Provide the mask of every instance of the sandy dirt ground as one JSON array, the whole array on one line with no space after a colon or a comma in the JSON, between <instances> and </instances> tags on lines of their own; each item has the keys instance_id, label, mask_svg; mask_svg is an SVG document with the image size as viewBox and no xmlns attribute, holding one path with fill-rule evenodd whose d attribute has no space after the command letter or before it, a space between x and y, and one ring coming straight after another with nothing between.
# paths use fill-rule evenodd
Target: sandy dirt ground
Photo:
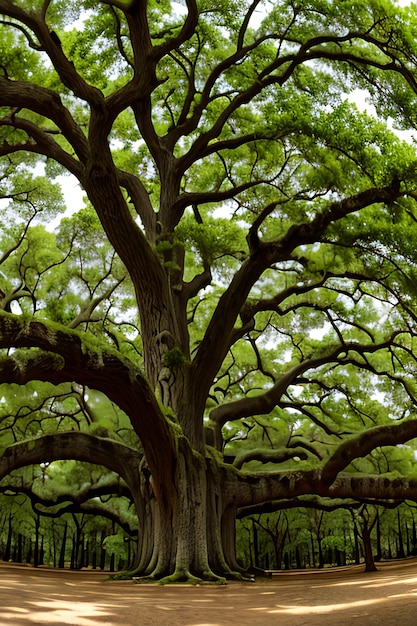
<instances>
[{"instance_id":1,"label":"sandy dirt ground","mask_svg":"<svg viewBox=\"0 0 417 626\"><path fill-rule=\"evenodd\" d=\"M104 626L227 626L234 624L241 626L337 626L341 625L386 626L390 625L413 626L417 625L417 559L390 563L381 563L377 573L365 574L362 566L308 573L275 574L272 579L259 579L254 583L232 583L222 586L205 585L190 587L178 585L162 587L155 584L136 584L126 581L110 581L107 574L99 572L75 572L33 568L0 563L0 626L43 626L47 625Z\"/></svg>"}]
</instances>

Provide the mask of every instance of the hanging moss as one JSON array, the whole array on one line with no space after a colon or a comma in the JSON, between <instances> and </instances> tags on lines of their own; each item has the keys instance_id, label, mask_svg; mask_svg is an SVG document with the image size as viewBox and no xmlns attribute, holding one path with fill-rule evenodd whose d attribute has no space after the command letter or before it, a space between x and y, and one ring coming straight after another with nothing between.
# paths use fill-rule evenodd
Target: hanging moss
<instances>
[{"instance_id":1,"label":"hanging moss","mask_svg":"<svg viewBox=\"0 0 417 626\"><path fill-rule=\"evenodd\" d=\"M64 358L59 354L37 348L26 348L24 351L22 350L12 357L14 362L16 363L20 369L24 369L35 360L38 359L44 363L47 361L49 368L56 370L60 370L64 368L65 364Z\"/></svg>"},{"instance_id":2,"label":"hanging moss","mask_svg":"<svg viewBox=\"0 0 417 626\"><path fill-rule=\"evenodd\" d=\"M164 365L172 369L181 365L187 363L187 359L180 348L176 346L165 353L163 361Z\"/></svg>"}]
</instances>

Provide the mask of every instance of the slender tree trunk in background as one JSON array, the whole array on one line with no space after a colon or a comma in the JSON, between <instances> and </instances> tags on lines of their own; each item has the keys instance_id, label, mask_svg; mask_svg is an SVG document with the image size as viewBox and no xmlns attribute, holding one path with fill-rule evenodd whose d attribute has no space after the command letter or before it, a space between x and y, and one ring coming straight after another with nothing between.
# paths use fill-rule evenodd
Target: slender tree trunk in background
<instances>
[{"instance_id":1,"label":"slender tree trunk in background","mask_svg":"<svg viewBox=\"0 0 417 626\"><path fill-rule=\"evenodd\" d=\"M12 516L11 511L9 515L8 526L7 537L5 549L3 556L3 561L9 562L7 561L9 561L11 557L12 535Z\"/></svg>"},{"instance_id":2,"label":"slender tree trunk in background","mask_svg":"<svg viewBox=\"0 0 417 626\"><path fill-rule=\"evenodd\" d=\"M296 560L296 565L297 569L301 569L302 567L301 560L300 551L298 546L296 546L295 554Z\"/></svg>"},{"instance_id":3,"label":"slender tree trunk in background","mask_svg":"<svg viewBox=\"0 0 417 626\"><path fill-rule=\"evenodd\" d=\"M85 543L86 541L84 532L82 532L80 538L79 553L78 568L81 569L86 566L85 559L86 561L86 554Z\"/></svg>"},{"instance_id":4,"label":"slender tree trunk in background","mask_svg":"<svg viewBox=\"0 0 417 626\"><path fill-rule=\"evenodd\" d=\"M284 532L282 532L279 542L276 547L276 558L277 568L280 569L282 568L283 556L284 552L284 548L288 534L288 522Z\"/></svg>"},{"instance_id":5,"label":"slender tree trunk in background","mask_svg":"<svg viewBox=\"0 0 417 626\"><path fill-rule=\"evenodd\" d=\"M57 566L57 544L56 537L55 526L53 523L52 528L52 539L53 559L53 567L56 568Z\"/></svg>"},{"instance_id":6,"label":"slender tree trunk in background","mask_svg":"<svg viewBox=\"0 0 417 626\"><path fill-rule=\"evenodd\" d=\"M110 557L110 561L109 566L110 572L114 572L115 570L115 554L116 553L112 552ZM112 535L116 534L115 533L115 524L113 521L112 526Z\"/></svg>"},{"instance_id":7,"label":"slender tree trunk in background","mask_svg":"<svg viewBox=\"0 0 417 626\"><path fill-rule=\"evenodd\" d=\"M354 544L355 564L358 565L360 564L360 546L358 532L356 525L355 523L353 527L354 539Z\"/></svg>"},{"instance_id":8,"label":"slender tree trunk in background","mask_svg":"<svg viewBox=\"0 0 417 626\"><path fill-rule=\"evenodd\" d=\"M40 547L39 543L40 533L40 517L38 514L35 519L35 538L34 559L34 567L38 567L40 563Z\"/></svg>"},{"instance_id":9,"label":"slender tree trunk in background","mask_svg":"<svg viewBox=\"0 0 417 626\"><path fill-rule=\"evenodd\" d=\"M127 542L127 567L129 570L132 566L131 549L131 542L130 538L128 538L126 544Z\"/></svg>"},{"instance_id":10,"label":"slender tree trunk in background","mask_svg":"<svg viewBox=\"0 0 417 626\"><path fill-rule=\"evenodd\" d=\"M93 570L96 570L97 566L97 535L95 532L94 536L92 550L91 564Z\"/></svg>"},{"instance_id":11,"label":"slender tree trunk in background","mask_svg":"<svg viewBox=\"0 0 417 626\"><path fill-rule=\"evenodd\" d=\"M289 530L288 518L284 513L280 512L279 515L276 528L277 528L276 539L274 543L275 544L276 558L276 568L281 570L282 564L282 559L284 547Z\"/></svg>"},{"instance_id":12,"label":"slender tree trunk in background","mask_svg":"<svg viewBox=\"0 0 417 626\"><path fill-rule=\"evenodd\" d=\"M84 567L88 568L90 563L90 539L88 538L89 539L84 539L85 543L84 552L84 556L83 567Z\"/></svg>"},{"instance_id":13,"label":"slender tree trunk in background","mask_svg":"<svg viewBox=\"0 0 417 626\"><path fill-rule=\"evenodd\" d=\"M58 567L62 569L64 569L65 568L66 550L67 537L68 525L66 521L65 523L61 545L59 560Z\"/></svg>"},{"instance_id":14,"label":"slender tree trunk in background","mask_svg":"<svg viewBox=\"0 0 417 626\"><path fill-rule=\"evenodd\" d=\"M325 551L325 563L330 564L328 565L333 565L334 562L333 557L333 550L329 548Z\"/></svg>"},{"instance_id":15,"label":"slender tree trunk in background","mask_svg":"<svg viewBox=\"0 0 417 626\"><path fill-rule=\"evenodd\" d=\"M70 569L72 570L76 569L77 559L77 538L76 533L72 533L72 545L71 554Z\"/></svg>"},{"instance_id":16,"label":"slender tree trunk in background","mask_svg":"<svg viewBox=\"0 0 417 626\"><path fill-rule=\"evenodd\" d=\"M382 545L381 524L380 515L379 510L377 510L376 517L376 552L375 561L379 562L382 558Z\"/></svg>"},{"instance_id":17,"label":"slender tree trunk in background","mask_svg":"<svg viewBox=\"0 0 417 626\"><path fill-rule=\"evenodd\" d=\"M398 544L397 557L400 558L405 558L405 555L403 539L403 534L401 521L401 517L399 507L397 510L398 536Z\"/></svg>"},{"instance_id":18,"label":"slender tree trunk in background","mask_svg":"<svg viewBox=\"0 0 417 626\"><path fill-rule=\"evenodd\" d=\"M258 531L256 525L256 524L252 519L252 533L253 537L254 555L254 565L257 569L258 568L260 567L259 562L259 556L258 535Z\"/></svg>"},{"instance_id":19,"label":"slender tree trunk in background","mask_svg":"<svg viewBox=\"0 0 417 626\"><path fill-rule=\"evenodd\" d=\"M39 559L39 565L44 565L44 535L41 535L41 541Z\"/></svg>"},{"instance_id":20,"label":"slender tree trunk in background","mask_svg":"<svg viewBox=\"0 0 417 626\"><path fill-rule=\"evenodd\" d=\"M363 543L364 547L365 567L365 571L368 572L377 571L373 555L371 539L371 533L369 529L369 523L364 519L361 527L362 531Z\"/></svg>"},{"instance_id":21,"label":"slender tree trunk in background","mask_svg":"<svg viewBox=\"0 0 417 626\"><path fill-rule=\"evenodd\" d=\"M317 535L318 549L319 562L318 566L320 569L324 567L324 556L322 546L322 538L320 533L319 531Z\"/></svg>"},{"instance_id":22,"label":"slender tree trunk in background","mask_svg":"<svg viewBox=\"0 0 417 626\"><path fill-rule=\"evenodd\" d=\"M316 568L315 553L315 547L313 534L310 530L311 548L311 560L313 568Z\"/></svg>"},{"instance_id":23,"label":"slender tree trunk in background","mask_svg":"<svg viewBox=\"0 0 417 626\"><path fill-rule=\"evenodd\" d=\"M103 546L106 535L104 529L101 534L101 542L100 561L99 566L101 570L105 570L106 560L106 551L104 547Z\"/></svg>"},{"instance_id":24,"label":"slender tree trunk in background","mask_svg":"<svg viewBox=\"0 0 417 626\"><path fill-rule=\"evenodd\" d=\"M17 537L17 541L16 560L15 558L16 563L23 563L23 554L25 543L25 537L21 534L23 533L18 533Z\"/></svg>"},{"instance_id":25,"label":"slender tree trunk in background","mask_svg":"<svg viewBox=\"0 0 417 626\"><path fill-rule=\"evenodd\" d=\"M74 513L72 516L74 522L75 530L73 537L73 545L72 556L71 569L79 569L82 565L82 555L80 554L83 548L83 534L82 530L83 526L83 520L80 522Z\"/></svg>"},{"instance_id":26,"label":"slender tree trunk in background","mask_svg":"<svg viewBox=\"0 0 417 626\"><path fill-rule=\"evenodd\" d=\"M32 543L33 542L29 541L29 547L26 556L26 562L27 564L31 564L32 562L33 552L33 548Z\"/></svg>"},{"instance_id":27,"label":"slender tree trunk in background","mask_svg":"<svg viewBox=\"0 0 417 626\"><path fill-rule=\"evenodd\" d=\"M23 537L21 533L18 533L17 544L17 555L15 561L18 563L22 563L23 557L22 558L23 552Z\"/></svg>"},{"instance_id":28,"label":"slender tree trunk in background","mask_svg":"<svg viewBox=\"0 0 417 626\"><path fill-rule=\"evenodd\" d=\"M248 547L248 568L252 567L254 561L253 556L253 550L252 533L250 529L246 529L248 530L248 539L247 543Z\"/></svg>"},{"instance_id":29,"label":"slender tree trunk in background","mask_svg":"<svg viewBox=\"0 0 417 626\"><path fill-rule=\"evenodd\" d=\"M345 526L343 529L343 557L344 561L343 565L347 565L348 543L347 536Z\"/></svg>"},{"instance_id":30,"label":"slender tree trunk in background","mask_svg":"<svg viewBox=\"0 0 417 626\"><path fill-rule=\"evenodd\" d=\"M393 558L392 552L391 541L389 535L388 538L388 558L391 559Z\"/></svg>"},{"instance_id":31,"label":"slender tree trunk in background","mask_svg":"<svg viewBox=\"0 0 417 626\"><path fill-rule=\"evenodd\" d=\"M271 565L271 569L281 569L282 562L281 561L281 550L279 545L277 541L273 543L274 555L274 561Z\"/></svg>"}]
</instances>

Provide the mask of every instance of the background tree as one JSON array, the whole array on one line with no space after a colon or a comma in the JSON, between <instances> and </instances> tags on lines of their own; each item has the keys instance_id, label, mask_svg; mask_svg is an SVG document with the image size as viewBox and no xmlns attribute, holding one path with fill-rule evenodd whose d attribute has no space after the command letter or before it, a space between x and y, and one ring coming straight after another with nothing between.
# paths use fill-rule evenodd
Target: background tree
<instances>
[{"instance_id":1,"label":"background tree","mask_svg":"<svg viewBox=\"0 0 417 626\"><path fill-rule=\"evenodd\" d=\"M373 91L383 85L375 100L382 115L388 111L403 127L413 123L414 81L414 15L388 3L252 2L204 4L191 0L182 4L111 0L66 5L54 0L34 2L0 0L1 21L0 130L1 182L7 210L1 267L4 283L0 316L1 378L7 403L17 384L34 400L41 381L56 420L43 419L43 398L38 413L26 427L29 409L15 396L6 411L1 476L27 464L73 459L102 465L121 476L135 503L140 530L135 572L165 580L220 579L238 574L234 542L236 510L308 494L355 499L415 499L417 482L411 477L380 475L368 457L378 448L411 442L417 436L415 364L415 153L379 120L359 113L346 97L351 84L365 84ZM52 234L42 229L42 220L63 207L53 179L64 172L72 173L86 192L86 207ZM100 418L89 400L92 389L100 394ZM354 460L362 456L367 463L358 470ZM43 182L34 184L34 167Z\"/></svg>"}]
</instances>

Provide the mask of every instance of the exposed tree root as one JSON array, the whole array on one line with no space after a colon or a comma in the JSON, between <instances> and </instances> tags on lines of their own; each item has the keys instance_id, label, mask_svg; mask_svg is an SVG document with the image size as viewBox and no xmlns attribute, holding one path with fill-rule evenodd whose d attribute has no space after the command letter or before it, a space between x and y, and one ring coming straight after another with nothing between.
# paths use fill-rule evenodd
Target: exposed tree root
<instances>
[{"instance_id":1,"label":"exposed tree root","mask_svg":"<svg viewBox=\"0 0 417 626\"><path fill-rule=\"evenodd\" d=\"M211 584L226 584L226 578L215 574L209 569L200 573L200 575L193 575L188 568L181 567L177 567L173 573L163 576L153 574L147 575L140 575L138 571L126 572L122 573L122 579L132 578L135 583L157 582L162 585L171 584L188 584L192 585Z\"/></svg>"},{"instance_id":2,"label":"exposed tree root","mask_svg":"<svg viewBox=\"0 0 417 626\"><path fill-rule=\"evenodd\" d=\"M255 582L255 576L247 572L243 573L235 571L231 571L233 572L229 572L226 576L227 580L237 581L242 582Z\"/></svg>"},{"instance_id":3,"label":"exposed tree root","mask_svg":"<svg viewBox=\"0 0 417 626\"><path fill-rule=\"evenodd\" d=\"M134 570L130 571L127 571L119 572L115 574L111 574L109 577L110 580L129 580L136 576L138 572Z\"/></svg>"},{"instance_id":4,"label":"exposed tree root","mask_svg":"<svg viewBox=\"0 0 417 626\"><path fill-rule=\"evenodd\" d=\"M108 576L110 580L133 580L133 582L138 584L147 583L158 583L162 585L169 584L188 584L192 585L211 584L227 584L227 580L231 581L248 582L255 582L255 577L247 572L229 571L223 576L216 575L210 570L201 574L201 576L196 576L187 570L179 569L172 574L163 577L159 577L152 574L146 575L137 570L125 571Z\"/></svg>"},{"instance_id":5,"label":"exposed tree root","mask_svg":"<svg viewBox=\"0 0 417 626\"><path fill-rule=\"evenodd\" d=\"M163 585L168 584L177 584L182 583L194 585L207 584L213 583L214 584L226 584L226 578L217 575L210 571L205 572L200 576L194 576L189 570L181 569L176 570L173 574L165 577L158 582Z\"/></svg>"}]
</instances>

